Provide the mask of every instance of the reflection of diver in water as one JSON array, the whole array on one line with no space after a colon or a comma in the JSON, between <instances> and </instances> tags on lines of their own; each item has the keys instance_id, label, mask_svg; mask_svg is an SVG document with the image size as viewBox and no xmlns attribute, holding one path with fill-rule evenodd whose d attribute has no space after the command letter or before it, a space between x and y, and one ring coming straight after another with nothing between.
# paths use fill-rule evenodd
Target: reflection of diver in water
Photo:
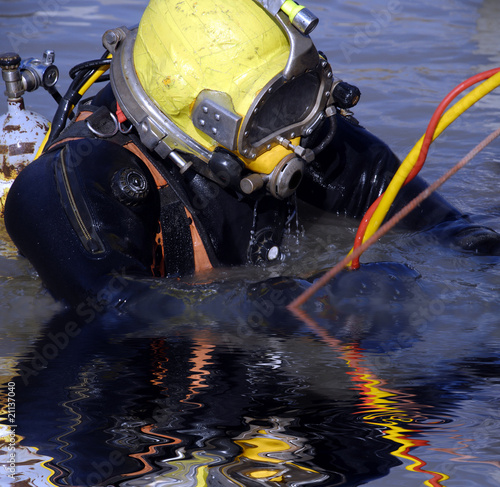
<instances>
[{"instance_id":1,"label":"reflection of diver in water","mask_svg":"<svg viewBox=\"0 0 500 487\"><path fill-rule=\"evenodd\" d=\"M343 483L343 475L339 474L337 479L333 482L333 476L305 466L307 461L315 459L305 438L288 433L288 428L293 420L288 418L273 417L263 420L256 420L252 418L245 418L248 429L236 437L232 438L232 442L240 448L234 459L220 458L218 462L208 455L200 455L202 461L181 461L181 475L176 475L175 470L160 474L157 478L167 485L178 485L187 478L184 466L185 462L191 465L193 477L203 475L207 485L236 485L248 487L257 486L287 485L302 486L320 484L328 480L330 485ZM201 485L194 481L192 485ZM195 459L197 454L192 454Z\"/></svg>"},{"instance_id":2,"label":"reflection of diver in water","mask_svg":"<svg viewBox=\"0 0 500 487\"><path fill-rule=\"evenodd\" d=\"M76 306L89 299L114 304L123 297L119 288L107 286L114 273L140 277L176 277L221 266L231 266L279 260L285 227L296 209L295 196L320 209L359 218L386 186L400 163L386 145L362 128L348 111L359 99L359 90L335 78L329 63L304 33L314 26L314 19L292 2L216 1L179 2L151 0L137 30L117 29L104 35L104 44L111 54L111 83L92 99L79 105L78 116L65 128L69 107L77 103L81 86L105 59L75 71L75 82L57 110L45 153L18 176L7 198L5 222L13 241L32 263L53 295ZM416 231L438 226L437 236L464 249L493 254L500 253L500 236L491 230L475 226L440 197L433 195L405 220L406 225ZM403 188L395 206L400 207L427 186L417 178Z\"/></svg>"},{"instance_id":3,"label":"reflection of diver in water","mask_svg":"<svg viewBox=\"0 0 500 487\"><path fill-rule=\"evenodd\" d=\"M292 299L302 288L296 281L277 279L252 286L235 294L231 284L220 286L215 294L204 299L198 315L183 312L182 292L163 296L164 311L179 309L179 316L151 314L146 320L142 309L132 309L139 314L96 314L91 323L74 311L66 311L48 323L30 355L18 365L17 387L19 434L24 437L23 446L37 446L40 455L54 459L45 465L55 472L53 482L58 485L121 485L135 487L141 479L147 486L153 479L184 486L253 485L301 485L355 485L385 475L402 461L394 452L404 445L413 444L402 435L411 436L411 418L427 411L416 403L408 413L397 403L385 411L395 393L383 395L375 386L382 383L360 350L378 348L378 342L407 332L406 348L422 339L408 323L408 305L399 306L389 293L408 301L408 293L416 293L414 276L378 290L381 305L371 316L361 302L367 296L352 290L377 279L376 265L370 277L367 266L360 272L347 273L340 281L333 281L327 291L344 298L345 304L329 312L320 297L311 303L311 314L318 321L316 328L293 318L284 308L270 304ZM398 435L393 420L389 436L385 418L401 417ZM421 403L434 405L429 385L423 391ZM334 335L348 333L347 346L335 339ZM429 364L433 387L438 387L433 366ZM440 379L444 385L451 379L443 369ZM419 367L418 376L425 381L426 367ZM186 301L193 299L193 290L185 290ZM391 264L384 271L395 273ZM357 324L356 339L351 324ZM352 315L355 302L357 314Z\"/></svg>"},{"instance_id":4,"label":"reflection of diver in water","mask_svg":"<svg viewBox=\"0 0 500 487\"><path fill-rule=\"evenodd\" d=\"M301 331L302 324L290 320L280 325L280 317L271 317L263 335L255 330L252 336L239 337L229 325L211 322L170 326L165 335L165 325L140 330L136 320L106 318L78 328L79 333L48 360L47 353L56 339L61 342L68 323L79 322L73 314L65 313L54 319L34 349L33 358L18 365L21 377L17 379L19 430L25 446L35 445L41 454L54 459L45 465L56 473L52 480L56 485L139 485L134 480L179 481L178 485L262 485L272 485L281 478L281 485L341 484L353 478L368 479L383 475L400 461L389 454L393 446L372 426L349 419L358 402L358 393L353 389L343 359L332 360L332 351ZM315 363L301 359L308 346L315 355ZM267 335L270 330L276 334L273 340ZM224 335L224 343L217 342Z\"/></svg>"},{"instance_id":5,"label":"reflection of diver in water","mask_svg":"<svg viewBox=\"0 0 500 487\"><path fill-rule=\"evenodd\" d=\"M354 315L339 311L334 319L315 313L316 329L294 318L278 307L259 324L240 329L234 325L239 316L250 324L255 307L255 294L279 290L281 282L250 288L245 310L221 317L220 305L191 321L187 316L165 318L156 323L111 314L96 317L90 325L81 322L74 312L63 313L48 324L29 358L18 365L17 387L19 432L24 438L22 445L39 447L39 454L53 458L46 466L56 472L53 482L59 485L138 485L139 478L147 486L156 480L179 485L268 485L281 481L281 485L356 485L387 474L392 467L410 461L420 426L413 418L437 417L454 403L454 393L449 387L460 375L451 364L441 366L439 379L434 370L439 357L406 374L417 376L422 387L408 388L398 397L397 385L389 383L384 391L384 369L372 367L365 353L377 350L383 338L408 332L407 349L427 338L415 334L407 320L407 310L382 308L369 317L364 311ZM358 323L357 339L343 344L334 337L351 323ZM474 377L462 381L461 392L474 385ZM392 376L394 365L388 365L387 375ZM230 296L230 288L220 292Z\"/></svg>"}]
</instances>

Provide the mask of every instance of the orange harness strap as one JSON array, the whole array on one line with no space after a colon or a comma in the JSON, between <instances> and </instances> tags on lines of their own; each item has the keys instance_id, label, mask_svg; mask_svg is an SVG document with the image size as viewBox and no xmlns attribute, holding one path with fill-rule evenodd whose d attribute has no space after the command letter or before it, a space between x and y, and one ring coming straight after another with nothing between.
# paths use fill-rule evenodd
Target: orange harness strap
<instances>
[{"instance_id":1,"label":"orange harness strap","mask_svg":"<svg viewBox=\"0 0 500 487\"><path fill-rule=\"evenodd\" d=\"M153 259L151 267L153 276L158 277L165 277L166 274L165 269L165 251L161 223L159 220L155 237L155 241L153 251ZM123 146L143 161L154 178L157 188L162 188L168 186L168 183L148 159L132 141Z\"/></svg>"},{"instance_id":2,"label":"orange harness strap","mask_svg":"<svg viewBox=\"0 0 500 487\"><path fill-rule=\"evenodd\" d=\"M194 260L195 268L195 273L207 271L213 268L207 253L205 246L201 237L197 229L193 219L192 215L186 207L185 209L186 213L191 222L190 225L190 229L193 247Z\"/></svg>"},{"instance_id":3,"label":"orange harness strap","mask_svg":"<svg viewBox=\"0 0 500 487\"><path fill-rule=\"evenodd\" d=\"M185 206L186 214L190 222L189 226L192 240L194 260L195 273L203 272L213 268L207 253L205 246L196 226L193 216ZM168 186L168 182L163 177L151 162L133 142L129 142L124 147L133 153L145 163L152 175L158 188ZM158 247L161 247L161 261L157 264L162 264L160 268L161 276L164 277L165 273L165 254L161 226L159 222L159 229L155 238L156 246L154 250L154 257L157 253ZM154 261L152 265L156 265Z\"/></svg>"}]
</instances>

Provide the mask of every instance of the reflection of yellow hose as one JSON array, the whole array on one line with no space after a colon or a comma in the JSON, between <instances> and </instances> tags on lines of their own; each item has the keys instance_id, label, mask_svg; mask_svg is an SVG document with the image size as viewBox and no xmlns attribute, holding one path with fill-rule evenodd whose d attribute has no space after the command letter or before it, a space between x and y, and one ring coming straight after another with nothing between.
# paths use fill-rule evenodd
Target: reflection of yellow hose
<instances>
[{"instance_id":1,"label":"reflection of yellow hose","mask_svg":"<svg viewBox=\"0 0 500 487\"><path fill-rule=\"evenodd\" d=\"M424 137L422 137L409 153L394 176L379 204L368 224L363 240L363 242L369 238L377 231L385 217L390 207L409 174L416 163L421 149ZM497 73L466 95L448 110L445 113L440 120L433 135L433 141L454 121L479 100L496 88L500 85L500 73Z\"/></svg>"},{"instance_id":2,"label":"reflection of yellow hose","mask_svg":"<svg viewBox=\"0 0 500 487\"><path fill-rule=\"evenodd\" d=\"M363 403L362 412L362 418L365 423L378 426L383 435L400 447L390 452L391 454L407 461L405 468L410 471L431 476L422 483L429 487L444 487L443 482L451 477L443 473L424 469L426 462L411 451L420 446L424 446L428 444L426 440L418 439L412 437L416 432L404 427L400 423L411 423L414 419L403 409L398 407L396 394L388 391L382 387L382 383L363 366L359 367L357 363L357 359L347 361L349 367L353 368L353 380L360 384L361 395ZM351 355L357 350L352 349ZM344 347L347 351L349 348Z\"/></svg>"},{"instance_id":3,"label":"reflection of yellow hose","mask_svg":"<svg viewBox=\"0 0 500 487\"><path fill-rule=\"evenodd\" d=\"M96 71L79 90L78 93L81 98L85 93L96 81L102 75L109 69L109 65L104 65L99 67ZM51 129L49 128L42 142L35 155L34 160L38 158L42 154L48 139L50 135ZM72 106L67 114L71 113L75 106ZM110 53L107 58L113 57Z\"/></svg>"},{"instance_id":4,"label":"reflection of yellow hose","mask_svg":"<svg viewBox=\"0 0 500 487\"><path fill-rule=\"evenodd\" d=\"M300 309L296 314L306 325L328 345L339 354L349 368L349 376L356 385L353 389L359 391L361 403L357 412L361 413L361 418L365 423L374 425L379 427L382 434L396 445L397 449L390 451L392 455L405 459L410 463L405 466L407 470L432 476L422 483L429 487L444 487L443 481L449 479L446 474L422 469L427 464L415 454L411 453L412 449L428 444L425 440L411 438L417 432L404 427L401 423L412 423L415 419L400 405L404 403L400 397L402 393L385 389L384 384L369 368L360 348L354 344L345 345L331 335ZM414 404L408 401L409 406Z\"/></svg>"}]
</instances>

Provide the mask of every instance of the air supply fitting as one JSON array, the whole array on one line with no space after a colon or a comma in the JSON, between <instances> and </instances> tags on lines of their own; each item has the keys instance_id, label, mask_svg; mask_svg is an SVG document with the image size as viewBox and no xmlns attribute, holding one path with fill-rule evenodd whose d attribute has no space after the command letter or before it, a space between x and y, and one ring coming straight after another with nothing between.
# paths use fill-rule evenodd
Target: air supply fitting
<instances>
[{"instance_id":1,"label":"air supply fitting","mask_svg":"<svg viewBox=\"0 0 500 487\"><path fill-rule=\"evenodd\" d=\"M45 50L42 60L32 58L22 61L20 56L16 53L8 52L0 55L0 66L2 70L2 76L6 86L5 94L9 100L17 99L23 96L25 92L30 92L42 87L50 92L54 89L59 77L59 70L54 64L55 55L53 50Z\"/></svg>"},{"instance_id":2,"label":"air supply fitting","mask_svg":"<svg viewBox=\"0 0 500 487\"><path fill-rule=\"evenodd\" d=\"M259 3L274 16L281 10L288 16L292 25L305 35L309 35L318 24L319 20L310 10L301 5L299 5L292 0L255 0Z\"/></svg>"},{"instance_id":3,"label":"air supply fitting","mask_svg":"<svg viewBox=\"0 0 500 487\"><path fill-rule=\"evenodd\" d=\"M305 35L309 35L314 30L320 20L308 9L301 5L296 4L293 0L286 0L281 7L282 11L287 14L292 25Z\"/></svg>"}]
</instances>

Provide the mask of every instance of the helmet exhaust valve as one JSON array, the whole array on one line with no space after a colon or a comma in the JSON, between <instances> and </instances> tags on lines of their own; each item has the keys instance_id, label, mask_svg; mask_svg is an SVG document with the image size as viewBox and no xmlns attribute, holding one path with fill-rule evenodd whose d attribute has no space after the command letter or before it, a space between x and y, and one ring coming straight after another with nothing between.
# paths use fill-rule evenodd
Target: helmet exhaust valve
<instances>
[{"instance_id":1,"label":"helmet exhaust valve","mask_svg":"<svg viewBox=\"0 0 500 487\"><path fill-rule=\"evenodd\" d=\"M302 179L304 167L304 162L300 157L290 154L281 161L271 173L268 184L268 189L273 196L278 199L285 199L292 195L296 190Z\"/></svg>"}]
</instances>

